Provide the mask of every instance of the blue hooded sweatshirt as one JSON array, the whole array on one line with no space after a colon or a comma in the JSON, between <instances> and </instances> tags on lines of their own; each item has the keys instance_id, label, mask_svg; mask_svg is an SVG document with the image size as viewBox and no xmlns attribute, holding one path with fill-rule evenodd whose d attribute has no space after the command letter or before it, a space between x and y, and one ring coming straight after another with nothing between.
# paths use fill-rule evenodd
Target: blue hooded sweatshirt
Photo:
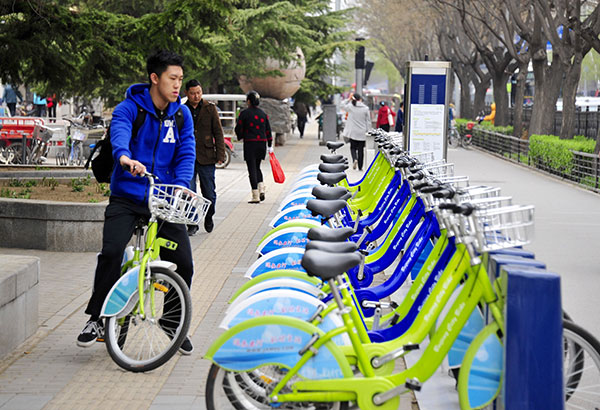
<instances>
[{"instance_id":1,"label":"blue hooded sweatshirt","mask_svg":"<svg viewBox=\"0 0 600 410\"><path fill-rule=\"evenodd\" d=\"M111 195L130 199L139 203L147 202L148 187L149 183L147 179L139 176L135 177L127 171L123 170L119 164L119 158L123 155L143 163L148 171L160 177L160 183L181 185L187 187L193 176L195 157L195 142L192 117L188 108L182 104L179 97L175 103L169 103L165 111L165 118L161 121L158 117L149 92L150 84L135 84L128 88L126 95L126 99L115 108L111 123L111 135L112 153L115 165L111 179ZM137 135L132 137L132 126L138 114L138 106L147 111L146 118ZM180 134L175 119L175 114L180 107L182 111L184 121Z\"/></svg>"}]
</instances>

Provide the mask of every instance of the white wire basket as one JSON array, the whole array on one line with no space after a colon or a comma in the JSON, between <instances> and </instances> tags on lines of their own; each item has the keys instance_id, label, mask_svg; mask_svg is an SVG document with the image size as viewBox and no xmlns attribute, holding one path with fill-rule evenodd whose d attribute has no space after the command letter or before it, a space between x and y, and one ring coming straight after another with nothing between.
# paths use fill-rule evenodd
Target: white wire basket
<instances>
[{"instance_id":1,"label":"white wire basket","mask_svg":"<svg viewBox=\"0 0 600 410\"><path fill-rule=\"evenodd\" d=\"M459 189L466 188L469 186L469 182L470 178L467 176L441 176L437 178L439 182L452 185L454 188Z\"/></svg>"},{"instance_id":2,"label":"white wire basket","mask_svg":"<svg viewBox=\"0 0 600 410\"><path fill-rule=\"evenodd\" d=\"M534 232L534 205L513 205L505 207L485 209L476 209L471 217L468 217L469 225L468 229L475 239L475 246L479 252L483 252L525 245L529 243L533 240Z\"/></svg>"},{"instance_id":3,"label":"white wire basket","mask_svg":"<svg viewBox=\"0 0 600 410\"><path fill-rule=\"evenodd\" d=\"M165 184L154 184L149 195L149 208L152 215L167 222L179 224L196 225L202 221L211 204L210 201L182 186Z\"/></svg>"},{"instance_id":4,"label":"white wire basket","mask_svg":"<svg viewBox=\"0 0 600 410\"><path fill-rule=\"evenodd\" d=\"M433 152L429 151L430 152L414 153L410 153L411 157L412 157L421 163L428 163L433 162L435 157Z\"/></svg>"},{"instance_id":5,"label":"white wire basket","mask_svg":"<svg viewBox=\"0 0 600 410\"><path fill-rule=\"evenodd\" d=\"M431 163L429 164L425 164L423 170L428 174L434 177L450 177L454 176L454 163L441 163L443 164L435 163Z\"/></svg>"},{"instance_id":6,"label":"white wire basket","mask_svg":"<svg viewBox=\"0 0 600 410\"><path fill-rule=\"evenodd\" d=\"M480 185L478 186L472 186L461 188L457 198L459 202L470 202L474 200L486 198L492 198L500 196L501 188L497 187L484 186Z\"/></svg>"}]
</instances>

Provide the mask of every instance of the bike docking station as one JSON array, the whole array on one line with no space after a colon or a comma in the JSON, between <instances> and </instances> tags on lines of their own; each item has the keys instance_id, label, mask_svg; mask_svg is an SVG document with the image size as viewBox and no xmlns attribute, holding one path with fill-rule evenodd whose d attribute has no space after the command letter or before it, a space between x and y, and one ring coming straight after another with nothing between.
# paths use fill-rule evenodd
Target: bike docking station
<instances>
[{"instance_id":1,"label":"bike docking station","mask_svg":"<svg viewBox=\"0 0 600 410\"><path fill-rule=\"evenodd\" d=\"M468 186L468 178L453 176L454 168L431 152L407 153L384 131L370 133L379 149L360 181L347 181L345 158L334 153L320 156L323 163L303 169L269 225L273 228L257 243L258 258L246 271L247 282L234 293L219 328L223 330L204 355L212 362L206 384L206 407L210 410L262 408L396 410L415 395L421 410L492 409L526 410L576 408L595 410L600 370L590 379L583 370L600 369L600 342L569 320L561 308L560 279L523 247L531 241L534 231L534 206L514 204L495 187ZM416 102L440 101L425 96L439 92L425 81ZM443 115L430 123L443 135L444 109L437 106L432 112ZM443 147L417 138L413 146ZM326 142L332 152L344 146L342 142ZM585 363L578 358L582 352L588 354ZM438 77L433 83L442 84L447 79Z\"/></svg>"},{"instance_id":2,"label":"bike docking station","mask_svg":"<svg viewBox=\"0 0 600 410\"><path fill-rule=\"evenodd\" d=\"M405 100L404 148L413 155L423 152L433 152L435 160L447 159L447 135L449 119L448 109L450 101L449 80L451 73L451 63L440 61L408 61L407 66L407 82Z\"/></svg>"}]
</instances>

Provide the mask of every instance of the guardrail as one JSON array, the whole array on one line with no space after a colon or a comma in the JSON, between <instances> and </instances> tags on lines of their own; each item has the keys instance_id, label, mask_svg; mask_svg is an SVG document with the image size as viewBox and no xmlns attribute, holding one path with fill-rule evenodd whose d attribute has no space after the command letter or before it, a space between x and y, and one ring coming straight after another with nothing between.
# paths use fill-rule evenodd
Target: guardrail
<instances>
[{"instance_id":1,"label":"guardrail","mask_svg":"<svg viewBox=\"0 0 600 410\"><path fill-rule=\"evenodd\" d=\"M484 150L497 155L505 159L538 169L552 175L572 182L584 188L600 193L600 156L588 153L575 151L571 151L572 157L571 163L566 166L559 168L539 158L532 157L529 152L529 140L506 135L491 131L482 129L478 127L474 127L470 132L472 136L472 145L476 146ZM461 134L467 133L466 127L459 124L458 129Z\"/></svg>"}]
</instances>

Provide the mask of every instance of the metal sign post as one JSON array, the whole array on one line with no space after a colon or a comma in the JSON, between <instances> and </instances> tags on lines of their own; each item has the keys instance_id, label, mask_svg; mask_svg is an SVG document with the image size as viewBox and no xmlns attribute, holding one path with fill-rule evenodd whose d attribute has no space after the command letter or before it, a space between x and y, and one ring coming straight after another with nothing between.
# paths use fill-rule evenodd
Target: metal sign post
<instances>
[{"instance_id":1,"label":"metal sign post","mask_svg":"<svg viewBox=\"0 0 600 410\"><path fill-rule=\"evenodd\" d=\"M447 144L446 136L448 129L448 108L450 100L450 94L448 90L451 66L451 62L427 61L412 61L407 63L407 90L405 96L405 110L404 145L412 155L425 152L433 152L435 159L447 159Z\"/></svg>"}]
</instances>

